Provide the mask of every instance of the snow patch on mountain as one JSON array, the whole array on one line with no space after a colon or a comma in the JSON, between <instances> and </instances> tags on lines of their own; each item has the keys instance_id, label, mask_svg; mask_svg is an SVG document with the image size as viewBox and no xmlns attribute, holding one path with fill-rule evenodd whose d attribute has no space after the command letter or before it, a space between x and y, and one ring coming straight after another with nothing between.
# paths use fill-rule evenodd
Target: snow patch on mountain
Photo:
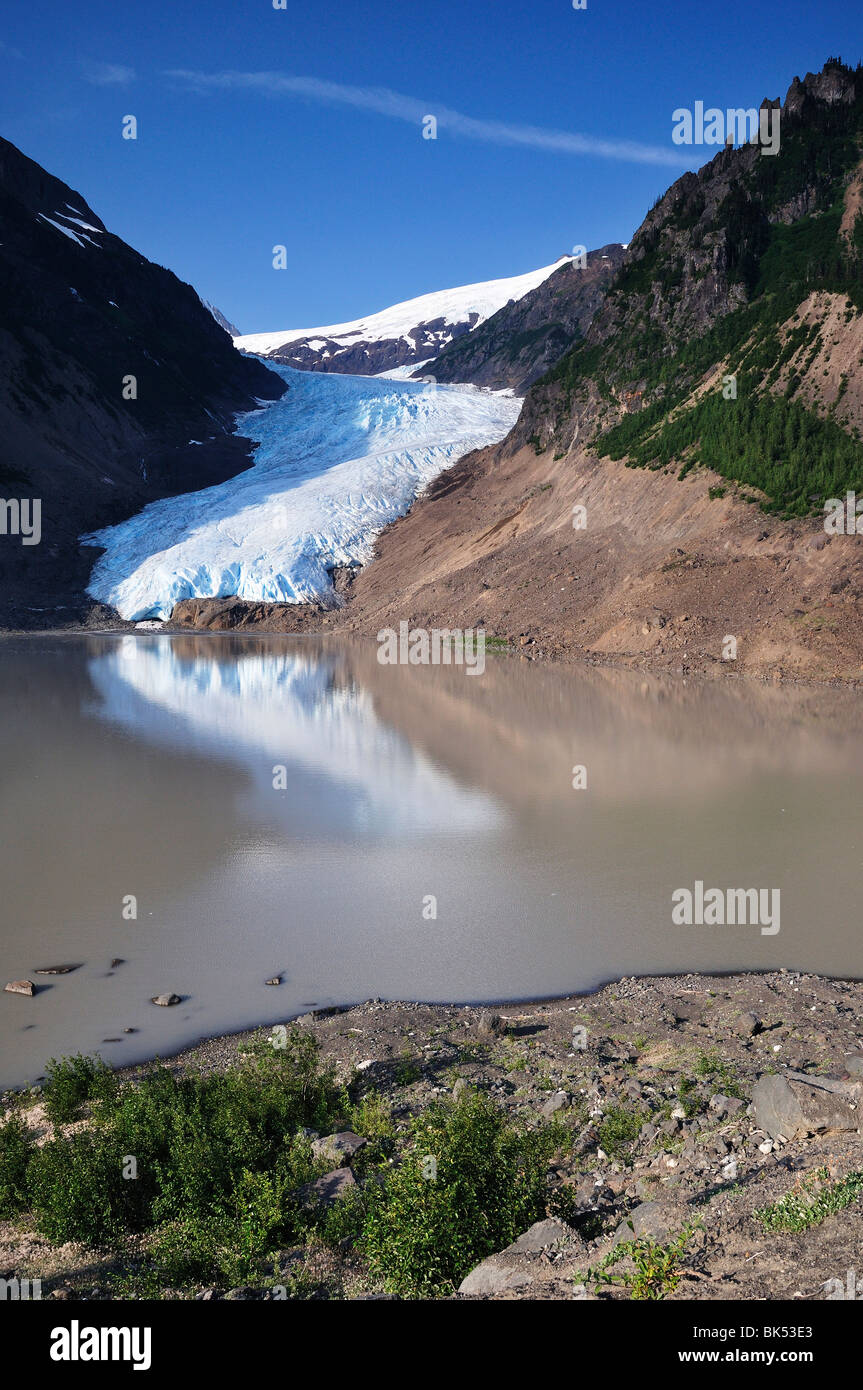
<instances>
[{"instance_id":1,"label":"snow patch on mountain","mask_svg":"<svg viewBox=\"0 0 863 1390\"><path fill-rule=\"evenodd\" d=\"M415 357L431 344L438 351L461 332L472 331L511 300L518 300L539 285L570 258L562 257L555 263L522 275L483 282L422 295L353 321L325 326L241 335L235 338L235 346L246 352L263 355L290 355L291 348L300 345L309 353L332 357L355 353L356 348L364 344L401 343L407 352Z\"/></svg>"},{"instance_id":2,"label":"snow patch on mountain","mask_svg":"<svg viewBox=\"0 0 863 1390\"><path fill-rule=\"evenodd\" d=\"M41 220L50 225L81 247L86 243L98 247L98 243L94 242L81 231L76 232L70 228L65 226L44 214L40 213L36 216ZM77 220L69 218L70 221ZM58 213L57 216L64 215Z\"/></svg>"},{"instance_id":3,"label":"snow patch on mountain","mask_svg":"<svg viewBox=\"0 0 863 1390\"><path fill-rule=\"evenodd\" d=\"M470 450L497 442L508 433L519 415L521 400L468 388L428 386L424 383L295 371L278 365L290 388L281 400L238 418L238 432L259 441L253 467L221 485L155 502L127 521L84 537L83 542L105 548L93 570L88 592L130 620L169 617L175 604L185 598L236 596L250 600L297 603L330 596L332 567L369 562L378 532L406 511L423 487Z\"/></svg>"}]
</instances>

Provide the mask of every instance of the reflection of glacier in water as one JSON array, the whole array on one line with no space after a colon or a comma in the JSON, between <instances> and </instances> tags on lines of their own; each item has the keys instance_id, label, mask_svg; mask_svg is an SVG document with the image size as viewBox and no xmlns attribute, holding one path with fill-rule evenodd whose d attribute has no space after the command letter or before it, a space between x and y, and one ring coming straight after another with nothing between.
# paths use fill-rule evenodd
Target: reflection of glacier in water
<instances>
[{"instance_id":1,"label":"reflection of glacier in water","mask_svg":"<svg viewBox=\"0 0 863 1390\"><path fill-rule=\"evenodd\" d=\"M336 683L333 662L320 653L280 650L269 653L181 655L170 638L129 637L89 662L89 673L103 700L93 712L134 732L136 737L241 762L259 793L269 793L266 810L308 830L399 838L494 833L505 823L504 813L492 796L463 786L377 717L372 696L352 683ZM287 787L281 792L274 789L274 768L286 769Z\"/></svg>"}]
</instances>

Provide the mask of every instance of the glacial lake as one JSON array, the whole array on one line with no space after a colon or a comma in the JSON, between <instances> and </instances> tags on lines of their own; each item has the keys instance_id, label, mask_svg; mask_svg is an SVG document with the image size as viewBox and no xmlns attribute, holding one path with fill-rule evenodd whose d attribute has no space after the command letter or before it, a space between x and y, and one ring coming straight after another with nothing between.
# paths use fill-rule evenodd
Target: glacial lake
<instances>
[{"instance_id":1,"label":"glacial lake","mask_svg":"<svg viewBox=\"0 0 863 1390\"><path fill-rule=\"evenodd\" d=\"M49 1057L95 1050L114 1065L172 1052L208 1034L285 1021L308 1010L375 997L461 1002L532 999L588 990L622 975L788 968L841 976L863 976L861 809L863 801L863 702L852 691L663 679L607 668L549 667L511 657L490 657L481 677L457 667L381 666L373 640L137 634L0 639L0 854L2 983L28 977L39 985L34 998L0 992L0 1086L37 1079ZM781 890L781 930L765 935L758 925L676 925L671 895L699 881L708 887ZM159 1009L149 998L169 991L183 997L179 1006ZM81 968L53 977L33 971L69 962ZM586 786L573 788L573 767L586 768Z\"/></svg>"}]
</instances>

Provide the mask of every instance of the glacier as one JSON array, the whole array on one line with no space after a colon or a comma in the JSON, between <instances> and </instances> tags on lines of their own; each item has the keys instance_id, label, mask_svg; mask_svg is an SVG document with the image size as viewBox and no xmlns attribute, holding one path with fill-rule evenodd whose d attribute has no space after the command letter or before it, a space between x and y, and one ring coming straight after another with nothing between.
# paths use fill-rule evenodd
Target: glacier
<instances>
[{"instance_id":1,"label":"glacier","mask_svg":"<svg viewBox=\"0 0 863 1390\"><path fill-rule=\"evenodd\" d=\"M518 418L522 400L507 393L490 393L471 386L442 386L384 378L305 372L267 362L290 386L282 399L237 417L238 432L259 442L252 467L230 480L207 489L159 500L124 522L80 537L83 543L104 549L92 570L87 593L131 621L168 618L177 602L186 598L235 596L248 600L293 603L325 599L332 594L332 567L367 564L379 531L406 512L420 491L437 475L473 449L496 443L507 434Z\"/></svg>"}]
</instances>

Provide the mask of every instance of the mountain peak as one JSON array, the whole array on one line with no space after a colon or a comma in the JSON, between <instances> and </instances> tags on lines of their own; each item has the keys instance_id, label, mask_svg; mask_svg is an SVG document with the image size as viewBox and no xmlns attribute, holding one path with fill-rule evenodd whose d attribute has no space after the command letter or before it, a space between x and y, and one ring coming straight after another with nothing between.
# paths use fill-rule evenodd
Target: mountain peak
<instances>
[{"instance_id":1,"label":"mountain peak","mask_svg":"<svg viewBox=\"0 0 863 1390\"><path fill-rule=\"evenodd\" d=\"M803 110L807 98L831 105L840 104L853 104L856 98L856 86L854 72L837 58L829 58L819 73L807 73L803 80L795 76L787 92L783 106L783 113L797 115Z\"/></svg>"},{"instance_id":2,"label":"mountain peak","mask_svg":"<svg viewBox=\"0 0 863 1390\"><path fill-rule=\"evenodd\" d=\"M551 264L525 274L470 284L418 296L352 321L315 328L243 335L236 339L236 347L300 369L371 375L423 363L437 357L447 344L474 330L511 300L518 301L570 261L565 255Z\"/></svg>"}]
</instances>

